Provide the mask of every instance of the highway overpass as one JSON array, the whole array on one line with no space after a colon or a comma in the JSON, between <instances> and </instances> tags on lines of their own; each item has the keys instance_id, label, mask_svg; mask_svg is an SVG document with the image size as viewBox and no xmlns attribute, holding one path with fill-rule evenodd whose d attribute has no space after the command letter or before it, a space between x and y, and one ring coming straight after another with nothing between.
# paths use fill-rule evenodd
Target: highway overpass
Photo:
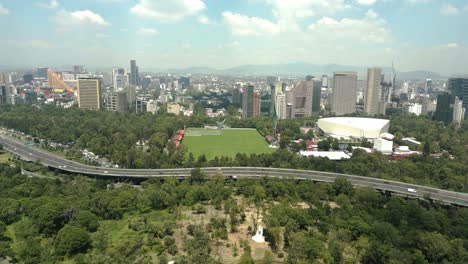
<instances>
[{"instance_id":1,"label":"highway overpass","mask_svg":"<svg viewBox=\"0 0 468 264\"><path fill-rule=\"evenodd\" d=\"M446 203L464 206L468 206L468 194L400 182L353 175L316 171L274 168L244 167L209 167L201 169L208 175L211 176L217 173L222 173L226 177L234 176L238 178L245 177L262 177L291 178L309 180L321 182L332 182L339 177L348 179L354 186L372 187L379 190L392 192L415 197L423 197L441 201ZM25 160L39 162L46 166L67 172L77 174L106 177L140 178L142 179L154 177L188 177L192 168L168 169L132 169L106 168L86 165L73 161L64 158L39 148L29 146L22 142L5 135L0 135L0 143L4 145L4 149Z\"/></svg>"}]
</instances>

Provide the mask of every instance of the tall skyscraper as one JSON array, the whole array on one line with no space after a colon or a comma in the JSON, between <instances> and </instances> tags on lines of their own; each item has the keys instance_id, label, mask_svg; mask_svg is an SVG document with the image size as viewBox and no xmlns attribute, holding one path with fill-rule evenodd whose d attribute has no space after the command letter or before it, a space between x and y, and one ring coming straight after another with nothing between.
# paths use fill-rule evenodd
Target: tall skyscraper
<instances>
[{"instance_id":1,"label":"tall skyscraper","mask_svg":"<svg viewBox=\"0 0 468 264\"><path fill-rule=\"evenodd\" d=\"M464 119L465 112L466 110L463 106L463 101L461 100L457 97L455 97L454 101L453 112L453 116L452 121L457 124L460 125Z\"/></svg>"},{"instance_id":2,"label":"tall skyscraper","mask_svg":"<svg viewBox=\"0 0 468 264\"><path fill-rule=\"evenodd\" d=\"M461 100L463 101L463 107L468 110L468 78L450 78L448 82L448 89L450 93L454 96L456 96ZM466 110L465 113L465 118L468 118L468 114Z\"/></svg>"},{"instance_id":3,"label":"tall skyscraper","mask_svg":"<svg viewBox=\"0 0 468 264\"><path fill-rule=\"evenodd\" d=\"M275 84L270 84L270 109L269 111L271 116L273 116L275 111L275 100L276 92L276 88Z\"/></svg>"},{"instance_id":4,"label":"tall skyscraper","mask_svg":"<svg viewBox=\"0 0 468 264\"><path fill-rule=\"evenodd\" d=\"M318 116L320 112L321 108L321 94L322 82L320 81L314 81L313 84L312 106L312 115L314 116Z\"/></svg>"},{"instance_id":5,"label":"tall skyscraper","mask_svg":"<svg viewBox=\"0 0 468 264\"><path fill-rule=\"evenodd\" d=\"M428 94L432 93L432 79L426 79L425 84L425 93Z\"/></svg>"},{"instance_id":6,"label":"tall skyscraper","mask_svg":"<svg viewBox=\"0 0 468 264\"><path fill-rule=\"evenodd\" d=\"M232 94L232 103L237 106L241 106L241 96L240 89L235 87L234 89L233 87Z\"/></svg>"},{"instance_id":7,"label":"tall skyscraper","mask_svg":"<svg viewBox=\"0 0 468 264\"><path fill-rule=\"evenodd\" d=\"M434 119L438 121L444 122L446 124L452 122L453 118L454 110L454 106L455 96L452 95L448 93L438 94L436 110L434 114Z\"/></svg>"},{"instance_id":8,"label":"tall skyscraper","mask_svg":"<svg viewBox=\"0 0 468 264\"><path fill-rule=\"evenodd\" d=\"M48 68L37 68L37 77L40 78L46 79L48 78L47 71L48 73Z\"/></svg>"},{"instance_id":9,"label":"tall skyscraper","mask_svg":"<svg viewBox=\"0 0 468 264\"><path fill-rule=\"evenodd\" d=\"M245 119L253 116L253 104L254 90L254 86L249 84L245 87L244 86L243 97L242 116Z\"/></svg>"},{"instance_id":10,"label":"tall skyscraper","mask_svg":"<svg viewBox=\"0 0 468 264\"><path fill-rule=\"evenodd\" d=\"M280 92L281 93L276 94L275 99L275 104L277 119L279 119L277 120L286 119L286 97L284 93Z\"/></svg>"},{"instance_id":11,"label":"tall skyscraper","mask_svg":"<svg viewBox=\"0 0 468 264\"><path fill-rule=\"evenodd\" d=\"M261 112L261 94L259 92L255 92L253 96L253 111L252 115L253 117L257 117L260 116Z\"/></svg>"},{"instance_id":12,"label":"tall skyscraper","mask_svg":"<svg viewBox=\"0 0 468 264\"><path fill-rule=\"evenodd\" d=\"M96 78L88 78L86 79L78 79L78 102L79 108L94 110L99 110L101 107L101 80Z\"/></svg>"},{"instance_id":13,"label":"tall skyscraper","mask_svg":"<svg viewBox=\"0 0 468 264\"><path fill-rule=\"evenodd\" d=\"M334 82L332 98L332 112L336 115L340 115L349 114L355 112L356 100L357 81L357 77L356 72L335 72L333 78Z\"/></svg>"},{"instance_id":14,"label":"tall skyscraper","mask_svg":"<svg viewBox=\"0 0 468 264\"><path fill-rule=\"evenodd\" d=\"M381 106L382 108L381 99L381 90L382 72L381 68L374 67L368 69L367 78L367 85L365 94L364 99L364 112L370 115L376 115L381 113Z\"/></svg>"},{"instance_id":15,"label":"tall skyscraper","mask_svg":"<svg viewBox=\"0 0 468 264\"><path fill-rule=\"evenodd\" d=\"M136 86L134 85L128 85L126 88L127 99L129 103L130 104L134 103L136 99Z\"/></svg>"},{"instance_id":16,"label":"tall skyscraper","mask_svg":"<svg viewBox=\"0 0 468 264\"><path fill-rule=\"evenodd\" d=\"M138 75L138 66L136 64L136 60L131 60L130 63L130 84L136 86L138 85L139 76Z\"/></svg>"}]
</instances>

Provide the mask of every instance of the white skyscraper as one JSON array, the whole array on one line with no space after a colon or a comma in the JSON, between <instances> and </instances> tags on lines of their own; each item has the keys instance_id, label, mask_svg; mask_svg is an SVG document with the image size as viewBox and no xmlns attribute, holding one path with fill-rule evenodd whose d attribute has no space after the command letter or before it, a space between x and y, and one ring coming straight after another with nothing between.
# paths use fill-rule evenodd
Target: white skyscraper
<instances>
[{"instance_id":1,"label":"white skyscraper","mask_svg":"<svg viewBox=\"0 0 468 264\"><path fill-rule=\"evenodd\" d=\"M277 117L278 120L285 119L286 119L286 98L285 94L281 92L282 93L278 93L275 97L275 105Z\"/></svg>"},{"instance_id":2,"label":"white skyscraper","mask_svg":"<svg viewBox=\"0 0 468 264\"><path fill-rule=\"evenodd\" d=\"M120 88L125 89L129 84L129 76L125 74L116 74L118 75L114 75L113 86L114 84L114 90L118 90Z\"/></svg>"},{"instance_id":3,"label":"white skyscraper","mask_svg":"<svg viewBox=\"0 0 468 264\"><path fill-rule=\"evenodd\" d=\"M466 109L464 108L463 107L463 101L461 100L457 97L456 96L454 100L453 117L453 122L457 124L461 124L461 123L464 119Z\"/></svg>"}]
</instances>

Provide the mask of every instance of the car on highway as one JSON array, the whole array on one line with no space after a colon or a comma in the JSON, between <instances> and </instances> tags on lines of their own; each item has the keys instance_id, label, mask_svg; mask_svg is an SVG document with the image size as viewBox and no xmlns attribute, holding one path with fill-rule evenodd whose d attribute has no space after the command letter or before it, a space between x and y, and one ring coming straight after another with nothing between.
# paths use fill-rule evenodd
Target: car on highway
<instances>
[{"instance_id":1,"label":"car on highway","mask_svg":"<svg viewBox=\"0 0 468 264\"><path fill-rule=\"evenodd\" d=\"M409 191L407 192L416 193L418 192L416 190L412 188L408 188L407 190Z\"/></svg>"},{"instance_id":2,"label":"car on highway","mask_svg":"<svg viewBox=\"0 0 468 264\"><path fill-rule=\"evenodd\" d=\"M110 173L107 171L102 171L105 173Z\"/></svg>"}]
</instances>

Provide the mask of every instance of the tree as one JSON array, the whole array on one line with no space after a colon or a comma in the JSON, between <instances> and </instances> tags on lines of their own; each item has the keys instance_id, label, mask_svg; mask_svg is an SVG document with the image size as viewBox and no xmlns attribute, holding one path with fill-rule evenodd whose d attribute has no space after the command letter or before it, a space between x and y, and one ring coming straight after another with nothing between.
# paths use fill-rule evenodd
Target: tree
<instances>
[{"instance_id":1,"label":"tree","mask_svg":"<svg viewBox=\"0 0 468 264\"><path fill-rule=\"evenodd\" d=\"M90 248L91 244L91 240L88 232L82 228L72 225L66 225L58 232L55 243L56 253L59 255L71 256L80 253L84 253Z\"/></svg>"},{"instance_id":2,"label":"tree","mask_svg":"<svg viewBox=\"0 0 468 264\"><path fill-rule=\"evenodd\" d=\"M353 194L353 188L351 183L345 178L336 178L333 183L332 186L333 189L335 193L335 195L344 194L349 196Z\"/></svg>"},{"instance_id":3,"label":"tree","mask_svg":"<svg viewBox=\"0 0 468 264\"><path fill-rule=\"evenodd\" d=\"M76 217L73 222L74 223L84 228L90 232L95 232L99 226L99 218L94 214L88 210L82 210L77 213Z\"/></svg>"},{"instance_id":4,"label":"tree","mask_svg":"<svg viewBox=\"0 0 468 264\"><path fill-rule=\"evenodd\" d=\"M190 175L190 183L192 184L193 182L202 183L205 178L205 172L203 171L199 168L195 168L191 170Z\"/></svg>"},{"instance_id":5,"label":"tree","mask_svg":"<svg viewBox=\"0 0 468 264\"><path fill-rule=\"evenodd\" d=\"M424 254L429 261L433 263L442 263L444 259L447 255L449 253L450 247L448 240L442 235L438 233L432 232L434 233L428 233L426 232L421 234L418 243L418 247Z\"/></svg>"}]
</instances>

